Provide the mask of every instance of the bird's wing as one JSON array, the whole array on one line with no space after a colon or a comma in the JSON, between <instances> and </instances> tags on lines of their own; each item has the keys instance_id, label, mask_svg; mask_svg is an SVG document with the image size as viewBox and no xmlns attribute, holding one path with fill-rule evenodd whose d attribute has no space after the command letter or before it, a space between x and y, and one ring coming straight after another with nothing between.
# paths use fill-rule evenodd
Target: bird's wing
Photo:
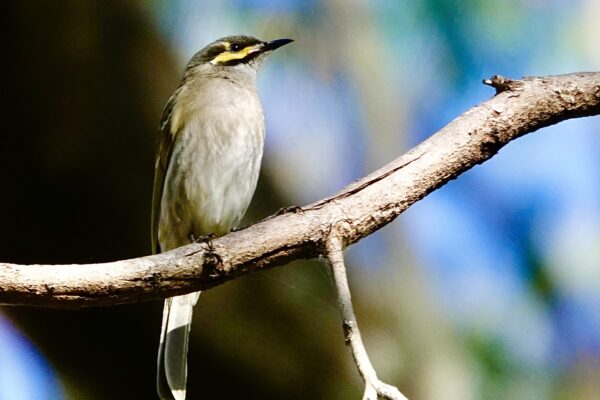
<instances>
[{"instance_id":1,"label":"bird's wing","mask_svg":"<svg viewBox=\"0 0 600 400\"><path fill-rule=\"evenodd\" d=\"M171 97L166 105L161 119L159 131L158 148L155 161L155 172L153 188L151 224L151 231L152 253L156 254L160 252L160 246L158 242L158 229L160 214L161 202L165 178L173 149L173 145L176 139L178 130L172 130L172 119L177 97L180 91L181 87Z\"/></svg>"}]
</instances>

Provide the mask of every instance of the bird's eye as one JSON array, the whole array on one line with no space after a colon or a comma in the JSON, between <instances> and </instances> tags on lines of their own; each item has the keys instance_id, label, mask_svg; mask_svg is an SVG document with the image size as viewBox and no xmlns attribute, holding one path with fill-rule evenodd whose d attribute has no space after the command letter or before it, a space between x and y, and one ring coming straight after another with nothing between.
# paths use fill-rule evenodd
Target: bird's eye
<instances>
[{"instance_id":1,"label":"bird's eye","mask_svg":"<svg viewBox=\"0 0 600 400\"><path fill-rule=\"evenodd\" d=\"M230 45L230 50L236 52L240 50L241 50L241 46L239 44L235 43L234 43Z\"/></svg>"}]
</instances>

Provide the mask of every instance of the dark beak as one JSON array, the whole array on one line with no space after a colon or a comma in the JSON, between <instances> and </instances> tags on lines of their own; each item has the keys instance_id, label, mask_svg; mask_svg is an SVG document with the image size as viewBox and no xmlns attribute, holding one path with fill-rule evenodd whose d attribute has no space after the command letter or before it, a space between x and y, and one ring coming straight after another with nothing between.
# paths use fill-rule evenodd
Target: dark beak
<instances>
[{"instance_id":1,"label":"dark beak","mask_svg":"<svg viewBox=\"0 0 600 400\"><path fill-rule=\"evenodd\" d=\"M277 39L270 41L264 42L264 45L263 50L266 51L271 51L290 43L294 41L291 39Z\"/></svg>"}]
</instances>

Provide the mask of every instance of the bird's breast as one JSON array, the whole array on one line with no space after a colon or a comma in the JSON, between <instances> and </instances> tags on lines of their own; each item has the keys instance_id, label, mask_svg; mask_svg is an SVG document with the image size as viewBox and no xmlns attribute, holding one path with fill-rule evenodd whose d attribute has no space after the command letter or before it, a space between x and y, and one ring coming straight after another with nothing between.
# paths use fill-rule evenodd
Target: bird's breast
<instances>
[{"instance_id":1,"label":"bird's breast","mask_svg":"<svg viewBox=\"0 0 600 400\"><path fill-rule=\"evenodd\" d=\"M181 128L178 133L166 174L161 205L161 216L159 226L159 241L163 249L173 248L188 243L190 234L198 236L214 233L220 235L226 233L239 223L250 202L256 186L263 152L264 132L264 120L261 105L255 90L240 89L227 82L227 86L211 90L212 95L186 99L189 103L179 103L173 113L180 113ZM177 107L184 107L185 112L178 111Z\"/></svg>"}]
</instances>

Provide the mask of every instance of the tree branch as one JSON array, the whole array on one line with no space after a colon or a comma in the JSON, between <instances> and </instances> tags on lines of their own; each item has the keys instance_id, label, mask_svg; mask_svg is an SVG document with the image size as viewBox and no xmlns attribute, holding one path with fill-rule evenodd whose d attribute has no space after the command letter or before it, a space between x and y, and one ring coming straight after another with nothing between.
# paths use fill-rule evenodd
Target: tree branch
<instances>
[{"instance_id":1,"label":"tree branch","mask_svg":"<svg viewBox=\"0 0 600 400\"><path fill-rule=\"evenodd\" d=\"M252 226L206 243L195 243L163 254L101 264L71 265L21 265L0 263L0 303L63 308L103 306L157 299L211 288L242 275L282 265L294 259L313 258L325 253L325 244L332 226L336 226L338 237L347 245L354 243L389 223L412 204L468 169L490 158L507 143L523 135L567 119L600 114L600 73L576 73L567 75L515 80L496 77L483 82L496 88L496 96L466 112L430 138L389 164L343 189L339 193L310 205L270 217Z\"/></svg>"},{"instance_id":2,"label":"tree branch","mask_svg":"<svg viewBox=\"0 0 600 400\"><path fill-rule=\"evenodd\" d=\"M343 253L343 245L335 229L333 229L326 241L326 257L330 266L337 295L343 323L343 328L346 344L350 346L355 364L365 384L365 389L363 395L362 400L376 400L380 398L392 400L408 400L396 387L385 383L379 380L363 343L351 300L351 295L349 287Z\"/></svg>"}]
</instances>

